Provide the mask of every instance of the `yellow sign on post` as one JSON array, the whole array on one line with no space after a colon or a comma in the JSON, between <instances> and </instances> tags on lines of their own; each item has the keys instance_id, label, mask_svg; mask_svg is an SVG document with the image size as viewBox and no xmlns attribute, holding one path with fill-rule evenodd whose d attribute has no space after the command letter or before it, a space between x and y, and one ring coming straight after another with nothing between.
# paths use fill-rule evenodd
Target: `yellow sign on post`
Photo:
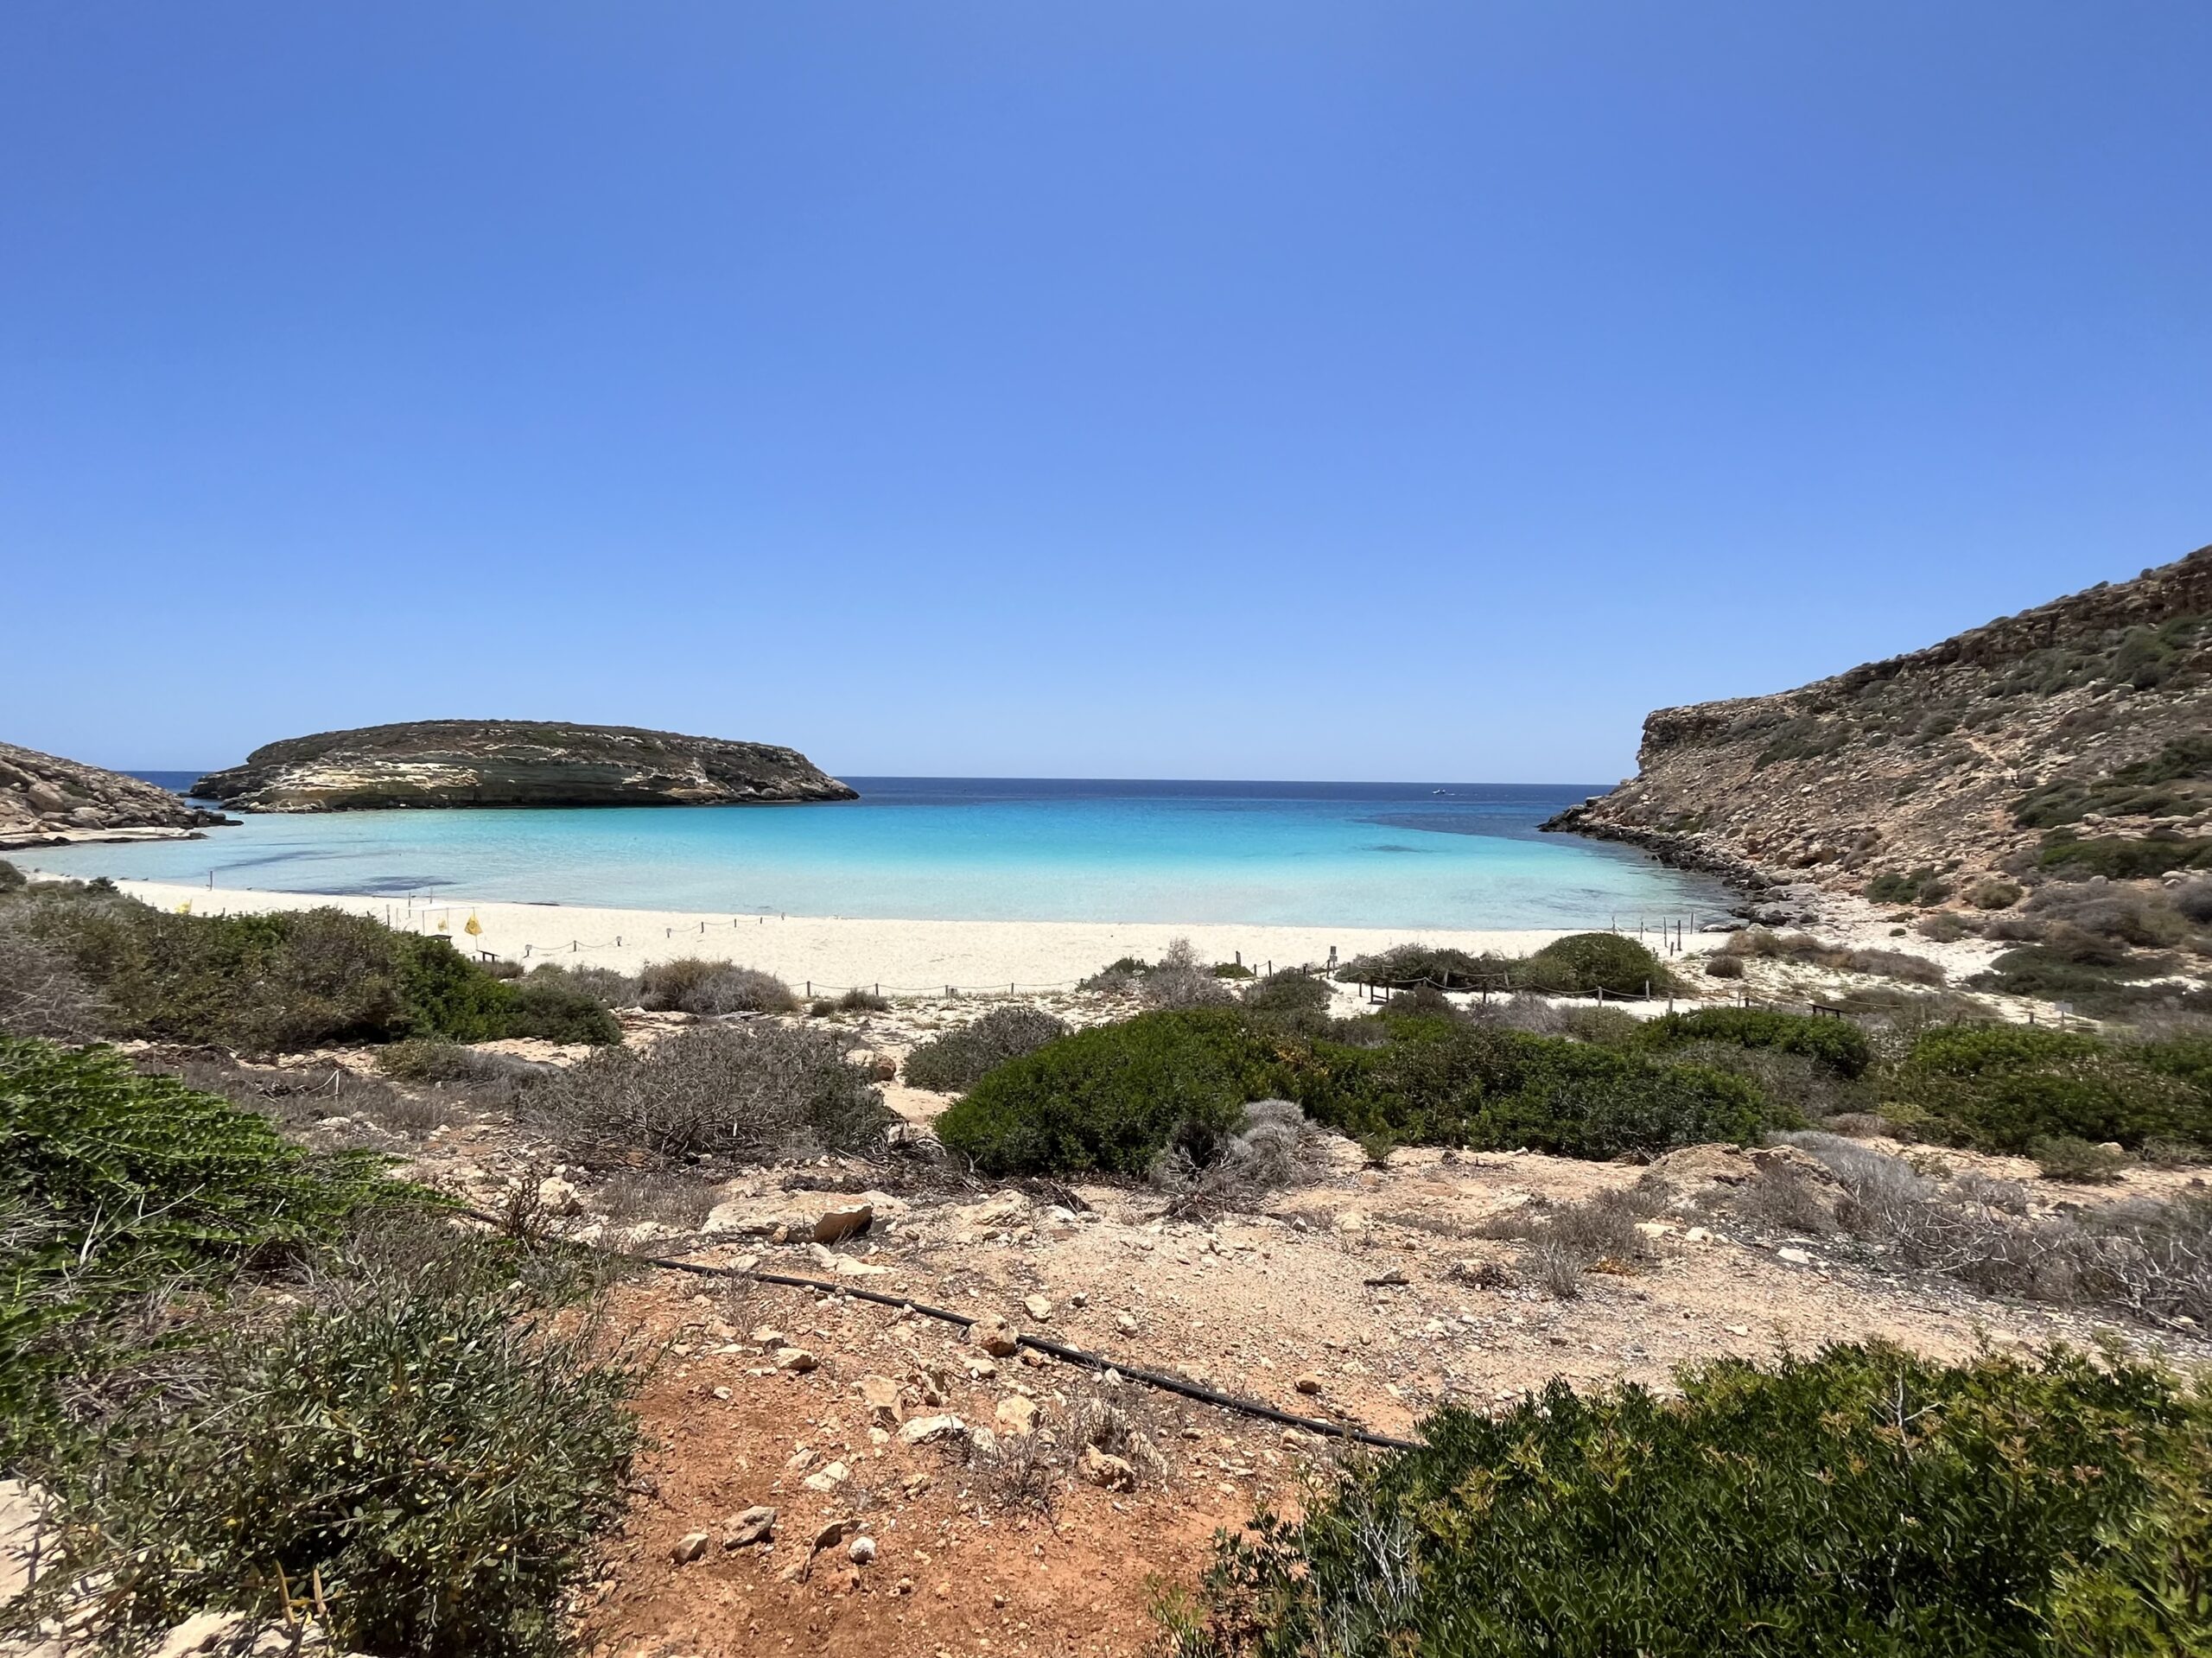
<instances>
[{"instance_id":1,"label":"yellow sign on post","mask_svg":"<svg viewBox=\"0 0 2212 1658\"><path fill-rule=\"evenodd\" d=\"M475 913L472 912L465 924L464 931L473 937L480 936L483 929Z\"/></svg>"}]
</instances>

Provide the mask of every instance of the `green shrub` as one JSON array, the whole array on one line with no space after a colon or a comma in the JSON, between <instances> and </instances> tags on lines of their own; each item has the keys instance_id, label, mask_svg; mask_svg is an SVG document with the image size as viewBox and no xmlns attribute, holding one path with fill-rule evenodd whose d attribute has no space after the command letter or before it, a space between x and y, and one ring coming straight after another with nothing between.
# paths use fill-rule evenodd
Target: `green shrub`
<instances>
[{"instance_id":1,"label":"green shrub","mask_svg":"<svg viewBox=\"0 0 2212 1658\"><path fill-rule=\"evenodd\" d=\"M1042 1010L1020 1005L1010 1005L992 1009L965 1027L938 1036L917 1046L904 1061L903 1077L909 1086L949 1092L969 1089L995 1066L1032 1052L1067 1034L1067 1024Z\"/></svg>"},{"instance_id":2,"label":"green shrub","mask_svg":"<svg viewBox=\"0 0 2212 1658\"><path fill-rule=\"evenodd\" d=\"M2186 1082L2140 1063L2087 1035L2018 1026L1934 1028L1918 1038L1888 1085L1893 1098L1924 1115L1929 1131L1994 1150L2022 1153L2040 1139L2071 1138L2135 1147L2152 1138L2202 1141L2212 1138L2212 1115L2201 1092Z\"/></svg>"},{"instance_id":3,"label":"green shrub","mask_svg":"<svg viewBox=\"0 0 2212 1658\"><path fill-rule=\"evenodd\" d=\"M1940 903L1950 895L1951 887L1932 868L1922 867L1907 873L1888 872L1875 876L1862 890L1868 900L1878 904L1914 904L1924 906Z\"/></svg>"},{"instance_id":4,"label":"green shrub","mask_svg":"<svg viewBox=\"0 0 2212 1658\"><path fill-rule=\"evenodd\" d=\"M1513 963L1505 958L1489 956L1478 956L1453 949L1408 944L1356 958L1339 966L1334 976L1341 982L1400 988L1425 983L1440 989L1505 988Z\"/></svg>"},{"instance_id":5,"label":"green shrub","mask_svg":"<svg viewBox=\"0 0 2212 1658\"><path fill-rule=\"evenodd\" d=\"M2126 1166L2129 1160L2125 1153L2108 1149L2106 1146L2072 1135L2041 1136L2029 1141L2027 1151L2044 1178L2074 1183L2101 1183L2113 1179Z\"/></svg>"},{"instance_id":6,"label":"green shrub","mask_svg":"<svg viewBox=\"0 0 2212 1658\"><path fill-rule=\"evenodd\" d=\"M1257 1016L1295 1022L1325 1020L1332 996L1326 981L1288 969L1262 978L1246 988L1242 998L1243 1007Z\"/></svg>"},{"instance_id":7,"label":"green shrub","mask_svg":"<svg viewBox=\"0 0 2212 1658\"><path fill-rule=\"evenodd\" d=\"M2046 837L2037 861L2044 867L2060 871L2069 876L2102 875L2113 880L2152 880L2171 871L2184 869L2212 869L2212 837L2166 839L2103 836L2088 840L2075 839L2069 830L2055 830Z\"/></svg>"},{"instance_id":8,"label":"green shrub","mask_svg":"<svg viewBox=\"0 0 2212 1658\"><path fill-rule=\"evenodd\" d=\"M141 1642L200 1610L238 1610L278 1621L283 1585L296 1597L318 1585L341 1649L490 1658L548 1658L570 1650L564 1601L583 1582L592 1536L620 1515L638 1429L623 1404L637 1377L634 1365L597 1353L590 1331L556 1334L511 1295L444 1296L404 1280L331 1315L300 1314L258 1341L219 1344L197 1385L198 1409L149 1396L38 1469L60 1510L44 1581L57 1586L93 1576L106 1584L95 1615L101 1636Z\"/></svg>"},{"instance_id":9,"label":"green shrub","mask_svg":"<svg viewBox=\"0 0 2212 1658\"><path fill-rule=\"evenodd\" d=\"M1979 883L1967 893L1967 899L1974 907L1985 911L2001 911L2011 907L2020 899L2023 889L2015 882L1991 878Z\"/></svg>"},{"instance_id":10,"label":"green shrub","mask_svg":"<svg viewBox=\"0 0 2212 1658\"><path fill-rule=\"evenodd\" d=\"M1793 1113L1771 1109L1745 1081L1701 1066L1669 1064L1565 1039L1463 1026L1454 1021L1392 1020L1398 1039L1375 1050L1319 1041L1287 1080L1291 1093L1315 1119L1352 1137L1386 1134L1405 1143L1509 1149L1522 1147L1586 1158L1655 1154L1677 1146L1716 1140L1747 1141L1770 1128L1799 1126Z\"/></svg>"},{"instance_id":11,"label":"green shrub","mask_svg":"<svg viewBox=\"0 0 2212 1658\"><path fill-rule=\"evenodd\" d=\"M1847 1078L1862 1075L1872 1061L1872 1048L1864 1031L1847 1020L1757 1009L1723 1007L1669 1014L1643 1024L1638 1042L1649 1048L1665 1050L1706 1040L1800 1054L1821 1062Z\"/></svg>"},{"instance_id":12,"label":"green shrub","mask_svg":"<svg viewBox=\"0 0 2212 1658\"><path fill-rule=\"evenodd\" d=\"M1200 1164L1209 1161L1219 1140L1235 1131L1249 1102L1284 1095L1285 1055L1236 1010L1205 1008L1145 1013L1131 1020L1076 1032L995 1068L937 1120L937 1133L947 1149L993 1175L1020 1173L1142 1175L1161 1151L1179 1145Z\"/></svg>"},{"instance_id":13,"label":"green shrub","mask_svg":"<svg viewBox=\"0 0 2212 1658\"><path fill-rule=\"evenodd\" d=\"M787 1013L797 1010L799 1001L788 985L772 975L722 962L682 958L645 967L639 975L640 1005L648 1010L683 1012L701 1015L719 1015L741 1012Z\"/></svg>"},{"instance_id":14,"label":"green shrub","mask_svg":"<svg viewBox=\"0 0 2212 1658\"><path fill-rule=\"evenodd\" d=\"M207 917L158 912L105 887L46 884L0 903L0 929L29 936L61 951L109 1005L108 1033L261 1052L432 1034L467 1041L524 1034L573 1043L619 1041L620 1026L604 1007L571 988L537 980L503 982L458 953L445 938L396 932L371 919L332 908L245 916Z\"/></svg>"},{"instance_id":15,"label":"green shrub","mask_svg":"<svg viewBox=\"0 0 2212 1658\"><path fill-rule=\"evenodd\" d=\"M1588 994L1601 991L1612 995L1637 996L1667 988L1673 981L1667 969L1649 950L1635 940L1611 933L1593 932L1572 935L1551 942L1522 962L1513 978L1514 988L1548 994Z\"/></svg>"},{"instance_id":16,"label":"green shrub","mask_svg":"<svg viewBox=\"0 0 2212 1658\"><path fill-rule=\"evenodd\" d=\"M1707 956L1702 969L1708 977L1726 980L1742 980L1745 975L1746 970L1741 956L1717 952Z\"/></svg>"},{"instance_id":17,"label":"green shrub","mask_svg":"<svg viewBox=\"0 0 2212 1658\"><path fill-rule=\"evenodd\" d=\"M35 1040L0 1040L0 1422L22 1426L60 1366L81 1358L92 1324L120 1304L162 1288L213 1282L242 1265L267 1263L329 1242L362 1205L417 1195L384 1178L378 1161L359 1153L316 1157L283 1140L265 1119L164 1076L139 1076L111 1048L69 1049ZM11 1435L0 1428L0 1457Z\"/></svg>"},{"instance_id":18,"label":"green shrub","mask_svg":"<svg viewBox=\"0 0 2212 1658\"><path fill-rule=\"evenodd\" d=\"M2137 982L2158 971L2163 964L2154 959L2131 957L2119 949L2088 950L2064 942L2019 946L1999 954L1986 970L1967 981L1968 988L2042 1001L2069 1003L2075 1012L2095 1018L2113 1017L2149 1004L2169 1002L2186 1005L2190 996L2183 988L2170 985L2147 986Z\"/></svg>"},{"instance_id":19,"label":"green shrub","mask_svg":"<svg viewBox=\"0 0 2212 1658\"><path fill-rule=\"evenodd\" d=\"M2157 1368L2058 1353L2033 1366L2000 1358L1948 1368L1885 1347L1835 1347L1764 1370L1732 1358L1681 1371L1678 1401L1623 1383L1583 1397L1559 1382L1496 1419L1448 1407L1421 1423L1425 1448L1353 1464L1294 1521L1262 1514L1249 1535L1223 1535L1200 1600L1166 1613L1179 1658L1382 1658L1421 1651L1470 1658L1764 1655L1768 1658L1986 1658L2045 1652L2137 1658L2196 1649L2206 1629L2202 1570L2212 1529L2202 1495L2212 1476L2212 1426L2202 1394Z\"/></svg>"},{"instance_id":20,"label":"green shrub","mask_svg":"<svg viewBox=\"0 0 2212 1658\"><path fill-rule=\"evenodd\" d=\"M3 859L0 859L0 893L6 893L22 889L27 883L27 878L16 865Z\"/></svg>"}]
</instances>

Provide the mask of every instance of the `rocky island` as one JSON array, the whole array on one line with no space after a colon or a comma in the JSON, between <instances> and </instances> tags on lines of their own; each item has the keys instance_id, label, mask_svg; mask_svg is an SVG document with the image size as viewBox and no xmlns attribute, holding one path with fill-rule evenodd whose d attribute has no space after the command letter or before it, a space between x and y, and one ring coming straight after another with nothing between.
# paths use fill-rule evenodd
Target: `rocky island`
<instances>
[{"instance_id":1,"label":"rocky island","mask_svg":"<svg viewBox=\"0 0 2212 1658\"><path fill-rule=\"evenodd\" d=\"M152 784L123 774L13 745L0 743L0 850L89 841L180 837L196 834L200 829L228 821Z\"/></svg>"},{"instance_id":2,"label":"rocky island","mask_svg":"<svg viewBox=\"0 0 2212 1658\"><path fill-rule=\"evenodd\" d=\"M1754 886L1810 881L1834 891L1987 873L2018 876L2035 868L2137 879L2212 866L2212 546L2124 582L2107 583L1966 632L1936 645L1776 694L1657 710L1645 721L1637 777L1544 826L1631 842L1678 864L1714 871Z\"/></svg>"},{"instance_id":3,"label":"rocky island","mask_svg":"<svg viewBox=\"0 0 2212 1658\"><path fill-rule=\"evenodd\" d=\"M401 723L310 735L270 743L254 751L243 764L202 777L193 792L245 810L266 812L311 812L372 809L756 804L850 800L857 791L825 774L792 748L628 727L533 721L445 720Z\"/></svg>"}]
</instances>

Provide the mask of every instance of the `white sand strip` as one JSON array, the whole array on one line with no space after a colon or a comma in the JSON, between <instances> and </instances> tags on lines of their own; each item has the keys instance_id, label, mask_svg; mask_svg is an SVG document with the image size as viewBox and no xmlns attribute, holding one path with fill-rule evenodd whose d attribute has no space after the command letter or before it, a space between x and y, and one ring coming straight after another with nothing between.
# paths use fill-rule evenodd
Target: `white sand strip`
<instances>
[{"instance_id":1,"label":"white sand strip","mask_svg":"<svg viewBox=\"0 0 2212 1658\"><path fill-rule=\"evenodd\" d=\"M443 931L457 946L529 964L545 960L633 972L646 963L689 956L732 961L773 973L798 987L882 986L886 994L1065 987L1126 955L1156 961L1173 938L1188 937L1203 962L1242 961L1256 969L1328 962L1333 948L1341 961L1408 943L1525 955L1565 933L1542 930L1437 931L1255 925L920 920L742 916L564 905L300 894L126 880L117 885L149 904L170 911L188 903L195 914L251 913L332 905L425 934ZM1683 943L1693 951L1712 947L1718 938L1686 931Z\"/></svg>"}]
</instances>

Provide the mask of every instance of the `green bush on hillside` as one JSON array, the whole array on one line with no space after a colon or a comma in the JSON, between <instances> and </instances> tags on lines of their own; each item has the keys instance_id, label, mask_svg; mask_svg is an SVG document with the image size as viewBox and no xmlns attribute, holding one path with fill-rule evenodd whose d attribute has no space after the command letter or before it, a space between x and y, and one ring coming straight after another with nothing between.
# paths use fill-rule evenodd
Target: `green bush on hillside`
<instances>
[{"instance_id":1,"label":"green bush on hillside","mask_svg":"<svg viewBox=\"0 0 2212 1658\"><path fill-rule=\"evenodd\" d=\"M1573 935L1553 941L1518 963L1513 979L1513 988L1546 994L1580 994L1600 992L1617 996L1635 997L1665 990L1672 981L1669 970L1648 948L1635 940L1612 933L1593 932Z\"/></svg>"},{"instance_id":2,"label":"green bush on hillside","mask_svg":"<svg viewBox=\"0 0 2212 1658\"><path fill-rule=\"evenodd\" d=\"M947 1149L991 1174L1027 1173L1142 1175L1162 1150L1178 1145L1203 1165L1220 1141L1237 1130L1246 1103L1283 1095L1284 1054L1236 1010L1202 1008L1145 1013L1128 1020L1076 1032L995 1068L936 1121L937 1134Z\"/></svg>"},{"instance_id":3,"label":"green bush on hillside","mask_svg":"<svg viewBox=\"0 0 2212 1658\"><path fill-rule=\"evenodd\" d=\"M2212 837L2139 838L2109 835L2084 840L2075 838L2070 830L2060 829L2047 835L2038 856L2038 864L2073 879L2101 874L2113 880L2149 880L2182 869L2212 869Z\"/></svg>"},{"instance_id":4,"label":"green bush on hillside","mask_svg":"<svg viewBox=\"0 0 2212 1658\"><path fill-rule=\"evenodd\" d=\"M297 1597L318 1584L340 1649L472 1658L549 1658L570 1650L564 1602L583 1579L592 1536L620 1515L638 1426L623 1405L637 1378L633 1364L599 1351L592 1329L556 1334L513 1294L447 1295L404 1278L327 1315L306 1312L256 1342L219 1344L196 1386L206 1404L179 1412L148 1398L39 1470L60 1512L46 1572L51 1584L112 1576L97 1614L110 1638L156 1634L200 1610L238 1610L280 1621L283 1585Z\"/></svg>"},{"instance_id":5,"label":"green bush on hillside","mask_svg":"<svg viewBox=\"0 0 2212 1658\"><path fill-rule=\"evenodd\" d=\"M620 1040L620 1026L602 1005L565 981L496 979L440 937L397 932L372 919L331 908L245 916L208 917L158 912L99 886L48 884L0 901L0 929L29 936L62 953L106 1004L109 1034L267 1051L434 1034L464 1042L524 1035L568 1043L606 1044Z\"/></svg>"},{"instance_id":6,"label":"green bush on hillside","mask_svg":"<svg viewBox=\"0 0 2212 1658\"><path fill-rule=\"evenodd\" d=\"M2038 1140L2071 1138L2135 1147L2152 1139L2202 1143L2212 1139L2212 1102L2190 1079L2142 1062L2142 1050L2117 1049L2086 1034L2007 1026L1932 1028L1917 1039L1886 1084L1890 1095L1921 1115L1923 1132L1997 1151L2024 1153Z\"/></svg>"},{"instance_id":7,"label":"green bush on hillside","mask_svg":"<svg viewBox=\"0 0 2212 1658\"><path fill-rule=\"evenodd\" d=\"M1725 1042L1748 1048L1765 1048L1816 1059L1847 1078L1862 1075L1872 1061L1872 1048L1864 1031L1848 1020L1751 1008L1723 1007L1669 1014L1643 1023L1637 1039L1642 1045L1658 1050L1675 1049L1699 1042Z\"/></svg>"},{"instance_id":8,"label":"green bush on hillside","mask_svg":"<svg viewBox=\"0 0 2212 1658\"><path fill-rule=\"evenodd\" d=\"M0 1039L0 1423L25 1424L59 1367L77 1361L99 1318L130 1299L162 1289L217 1281L241 1266L270 1264L329 1242L363 1205L422 1195L383 1178L378 1160L359 1153L317 1157L283 1140L265 1119L164 1076L139 1076L111 1048L71 1049L41 1041Z\"/></svg>"},{"instance_id":9,"label":"green bush on hillside","mask_svg":"<svg viewBox=\"0 0 2212 1658\"><path fill-rule=\"evenodd\" d=\"M1476 1028L1454 1017L1395 1017L1344 1023L1344 1036L1382 1033L1375 1045L1307 1038L1285 1026L1229 1009L1149 1014L1077 1033L991 1071L937 1122L942 1142L988 1173L1140 1173L1172 1146L1203 1164L1251 1101L1280 1096L1298 1102L1313 1119L1357 1140L1489 1148L1526 1147L1586 1158L1649 1153L1700 1140L1747 1140L1770 1128L1796 1126L1796 1113L1770 1104L1746 1082L1703 1066L1672 1064L1561 1038Z\"/></svg>"},{"instance_id":10,"label":"green bush on hillside","mask_svg":"<svg viewBox=\"0 0 2212 1658\"><path fill-rule=\"evenodd\" d=\"M2198 1649L2208 1629L2202 1564L2212 1544L2212 1418L2202 1394L2157 1368L2057 1353L2034 1365L1994 1358L1948 1368L1885 1347L1837 1346L1764 1369L1732 1358L1681 1371L1678 1401L1622 1384L1583 1397L1559 1382L1498 1418L1449 1407L1422 1421L1425 1448L1355 1463L1295 1521L1262 1514L1249 1535L1223 1535L1201 1599L1167 1610L1178 1658L1391 1658L1416 1651L1498 1658L1541 1652L1555 1658L1700 1658L1727 1652L1783 1658L1997 1658L2032 1652L2143 1658Z\"/></svg>"}]
</instances>

